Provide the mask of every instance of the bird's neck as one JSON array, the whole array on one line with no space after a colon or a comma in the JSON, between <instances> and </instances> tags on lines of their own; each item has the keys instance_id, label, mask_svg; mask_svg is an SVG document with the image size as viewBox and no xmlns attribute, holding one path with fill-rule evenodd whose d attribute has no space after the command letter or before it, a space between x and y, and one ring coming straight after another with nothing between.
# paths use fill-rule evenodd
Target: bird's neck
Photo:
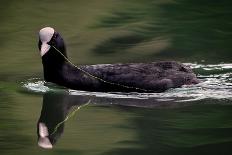
<instances>
[{"instance_id":1,"label":"bird's neck","mask_svg":"<svg viewBox=\"0 0 232 155\"><path fill-rule=\"evenodd\" d=\"M44 77L46 81L54 82L54 80L59 80L61 77L63 68L66 63L66 61L64 57L58 53L53 49L50 49L42 58L43 67L44 73Z\"/></svg>"}]
</instances>

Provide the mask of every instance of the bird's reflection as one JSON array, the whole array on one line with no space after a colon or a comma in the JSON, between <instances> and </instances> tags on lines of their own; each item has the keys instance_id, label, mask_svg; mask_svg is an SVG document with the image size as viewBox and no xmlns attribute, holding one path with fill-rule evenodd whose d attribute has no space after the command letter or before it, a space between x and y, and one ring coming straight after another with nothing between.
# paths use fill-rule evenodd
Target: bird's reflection
<instances>
[{"instance_id":1,"label":"bird's reflection","mask_svg":"<svg viewBox=\"0 0 232 155\"><path fill-rule=\"evenodd\" d=\"M72 95L68 92L46 92L43 96L43 103L41 113L37 125L38 145L43 148L52 148L62 134L64 130L64 123L69 113L74 107L77 108L91 101L91 104L104 105L104 106L109 105L120 105L123 109L128 109L124 107L136 107L157 108L155 107L162 108L169 108L173 107L184 106L179 103L169 101L169 100L161 102L153 98L144 99L128 98L116 98L102 97L98 97L91 95Z\"/></svg>"},{"instance_id":2,"label":"bird's reflection","mask_svg":"<svg viewBox=\"0 0 232 155\"><path fill-rule=\"evenodd\" d=\"M43 104L40 117L37 124L38 145L44 148L52 148L52 147L56 142L63 132L64 128L64 123L60 122L64 121L67 115L71 109L75 106L80 106L83 104L87 103L90 99L90 97L80 97L72 95L70 95L64 92L60 93L48 92L43 95ZM57 127L58 123L60 125Z\"/></svg>"},{"instance_id":3,"label":"bird's reflection","mask_svg":"<svg viewBox=\"0 0 232 155\"><path fill-rule=\"evenodd\" d=\"M91 100L91 104L104 105L105 108L108 105L120 105L120 112L127 110L132 114L129 116L136 116L129 118L128 122L132 123L125 127L128 129L136 130L136 136L139 139L132 140L124 139L117 141L116 146L119 144L125 145L125 147L113 147L102 154L130 154L136 152L135 154L150 154L154 152L157 152L161 154L174 154L186 154L190 152L199 153L199 149L208 152L219 152L224 149L228 155L228 151L231 146L231 127L228 123L225 128L225 122L230 122L232 115L231 101L216 101L212 104L212 100L205 100L194 102L186 102L160 101L155 98L143 99L98 97L89 95L71 95L68 93L46 92L43 97L43 105L40 117L38 121L38 145L44 148L52 148L63 132L64 130L64 123L61 123L55 131L57 124L64 121L70 113L74 106L83 106ZM128 106L138 107L155 108L157 109L129 109ZM130 146L131 144L138 144L139 147ZM131 131L125 130L126 133Z\"/></svg>"}]
</instances>

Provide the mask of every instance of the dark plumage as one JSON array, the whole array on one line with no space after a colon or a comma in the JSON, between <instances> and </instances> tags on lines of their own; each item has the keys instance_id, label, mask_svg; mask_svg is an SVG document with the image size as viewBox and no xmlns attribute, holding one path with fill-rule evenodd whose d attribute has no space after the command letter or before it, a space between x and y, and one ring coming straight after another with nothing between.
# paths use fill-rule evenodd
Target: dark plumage
<instances>
[{"instance_id":1,"label":"dark plumage","mask_svg":"<svg viewBox=\"0 0 232 155\"><path fill-rule=\"evenodd\" d=\"M54 33L51 39L47 44L51 46L49 50L42 56L42 60L44 71L44 77L46 81L55 83L69 88L78 90L95 91L110 92L108 91L127 92L162 92L170 88L180 87L183 85L188 85L200 83L196 76L191 69L184 65L180 63L172 61L165 62L143 63L114 64L88 65L83 65L78 67L93 75L111 83L115 83L116 84L111 84L103 82L99 80L88 75L82 71L78 69L65 60L63 56L55 49L57 49L61 52L66 56L67 56L64 42L58 32L54 32ZM41 45L42 43L40 38L39 44L39 48L41 51ZM125 88L128 86L129 88Z\"/></svg>"}]
</instances>

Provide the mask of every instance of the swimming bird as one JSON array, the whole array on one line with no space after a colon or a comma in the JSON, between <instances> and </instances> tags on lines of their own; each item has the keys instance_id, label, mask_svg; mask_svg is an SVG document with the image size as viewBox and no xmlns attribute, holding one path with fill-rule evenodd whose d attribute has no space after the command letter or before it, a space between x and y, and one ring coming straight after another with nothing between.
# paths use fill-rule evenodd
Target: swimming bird
<instances>
[{"instance_id":1,"label":"swimming bird","mask_svg":"<svg viewBox=\"0 0 232 155\"><path fill-rule=\"evenodd\" d=\"M193 71L188 67L178 62L172 61L166 61L146 63L128 63L88 65L75 65L70 62L67 57L66 48L64 41L60 34L51 27L44 27L39 32L39 40L38 45L42 61L45 81L54 83L71 89L88 91L103 92L162 92L168 89L173 88L181 87L183 85L190 85L200 83Z\"/></svg>"}]
</instances>

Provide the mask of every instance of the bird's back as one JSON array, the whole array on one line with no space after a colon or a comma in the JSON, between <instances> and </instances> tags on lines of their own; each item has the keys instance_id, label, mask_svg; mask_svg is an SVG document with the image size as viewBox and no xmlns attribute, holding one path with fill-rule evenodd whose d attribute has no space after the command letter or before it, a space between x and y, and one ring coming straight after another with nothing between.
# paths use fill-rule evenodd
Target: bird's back
<instances>
[{"instance_id":1,"label":"bird's back","mask_svg":"<svg viewBox=\"0 0 232 155\"><path fill-rule=\"evenodd\" d=\"M181 85L188 84L194 84L198 82L196 77L192 70L184 65L177 62L171 61L173 62L169 62L143 63L139 63L117 64L107 64L97 65L81 66L82 70L83 69L92 75L98 78L102 79L101 84L98 86L107 91L146 91L161 92L170 88L180 87Z\"/></svg>"}]
</instances>

